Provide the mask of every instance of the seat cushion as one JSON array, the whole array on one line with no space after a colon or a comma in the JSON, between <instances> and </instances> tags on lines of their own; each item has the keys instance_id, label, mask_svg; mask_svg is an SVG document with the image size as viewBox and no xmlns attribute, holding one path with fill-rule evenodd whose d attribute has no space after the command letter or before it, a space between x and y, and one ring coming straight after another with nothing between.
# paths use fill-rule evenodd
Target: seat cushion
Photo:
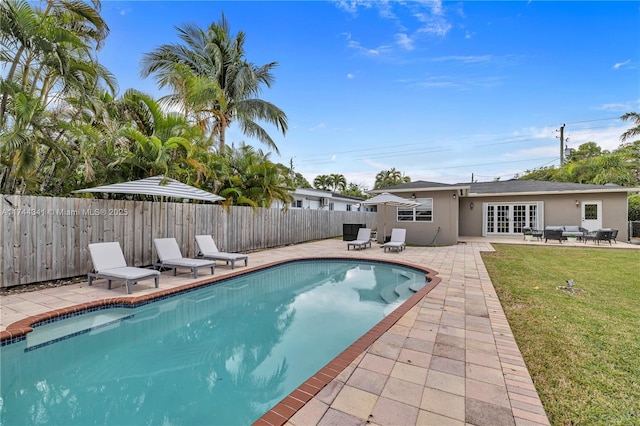
<instances>
[{"instance_id":1,"label":"seat cushion","mask_svg":"<svg viewBox=\"0 0 640 426\"><path fill-rule=\"evenodd\" d=\"M147 277L151 277L155 275L160 275L159 271L141 268L133 267L122 267L120 268L115 268L103 270L99 272L99 275L106 277L110 277L127 280L132 280L139 279Z\"/></svg>"},{"instance_id":2,"label":"seat cushion","mask_svg":"<svg viewBox=\"0 0 640 426\"><path fill-rule=\"evenodd\" d=\"M212 252L214 253L203 253L202 255L203 257L208 259L227 260L236 260L243 259L247 258L247 255L236 253L216 252Z\"/></svg>"},{"instance_id":3,"label":"seat cushion","mask_svg":"<svg viewBox=\"0 0 640 426\"><path fill-rule=\"evenodd\" d=\"M207 261L209 260L200 259L182 258L177 259L169 259L162 261L162 265L172 267L176 266L181 267L187 267L191 268L196 267L204 267L211 266L215 265L215 262Z\"/></svg>"}]
</instances>

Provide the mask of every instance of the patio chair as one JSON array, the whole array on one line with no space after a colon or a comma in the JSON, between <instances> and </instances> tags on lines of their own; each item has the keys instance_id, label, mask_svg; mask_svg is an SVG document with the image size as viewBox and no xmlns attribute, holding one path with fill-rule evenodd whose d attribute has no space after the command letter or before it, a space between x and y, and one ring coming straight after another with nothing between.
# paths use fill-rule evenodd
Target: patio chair
<instances>
[{"instance_id":1,"label":"patio chair","mask_svg":"<svg viewBox=\"0 0 640 426\"><path fill-rule=\"evenodd\" d=\"M615 243L617 244L617 241L618 229L608 228L603 228L600 230L607 231L611 231L611 240Z\"/></svg>"},{"instance_id":2,"label":"patio chair","mask_svg":"<svg viewBox=\"0 0 640 426\"><path fill-rule=\"evenodd\" d=\"M610 230L603 230L601 229L596 231L589 233L583 237L585 243L589 240L593 241L598 244L602 241L608 241L611 246L612 234L613 232Z\"/></svg>"},{"instance_id":3,"label":"patio chair","mask_svg":"<svg viewBox=\"0 0 640 426\"><path fill-rule=\"evenodd\" d=\"M173 275L176 276L177 272L177 268L187 268L191 270L194 279L197 278L199 268L211 268L211 273L214 274L215 262L202 259L183 258L179 247L175 238L156 238L154 240L154 244L158 257L158 261L153 265L157 268L162 268L173 269Z\"/></svg>"},{"instance_id":4,"label":"patio chair","mask_svg":"<svg viewBox=\"0 0 640 426\"><path fill-rule=\"evenodd\" d=\"M390 241L382 245L383 246L385 253L388 249L389 251L394 250L397 252L403 251L406 246L405 242L406 238L406 229L400 228L393 228L391 234Z\"/></svg>"},{"instance_id":5,"label":"patio chair","mask_svg":"<svg viewBox=\"0 0 640 426\"><path fill-rule=\"evenodd\" d=\"M359 228L358 233L355 240L348 242L347 245L348 251L352 247L355 249L363 249L367 247L371 247L371 228Z\"/></svg>"},{"instance_id":6,"label":"patio chair","mask_svg":"<svg viewBox=\"0 0 640 426\"><path fill-rule=\"evenodd\" d=\"M225 261L227 265L231 264L231 269L234 269L236 261L244 260L245 267L248 265L248 256L244 254L236 253L220 252L217 247L211 235L197 235L195 238L198 249L197 257L216 261L218 260Z\"/></svg>"},{"instance_id":7,"label":"patio chair","mask_svg":"<svg viewBox=\"0 0 640 426\"><path fill-rule=\"evenodd\" d=\"M126 285L128 294L132 293L132 285L142 280L154 278L155 282L155 287L159 288L159 281L160 273L159 271L136 267L131 267L127 266L122 250L118 242L105 242L101 243L93 243L88 245L89 250L93 266L93 272L88 272L88 283L91 287L94 278L102 278L107 280L108 289L111 289L111 281L124 281Z\"/></svg>"},{"instance_id":8,"label":"patio chair","mask_svg":"<svg viewBox=\"0 0 640 426\"><path fill-rule=\"evenodd\" d=\"M549 239L553 240L557 240L561 243L562 243L563 237L563 228L561 227L548 227L544 229L544 234L545 244Z\"/></svg>"},{"instance_id":9,"label":"patio chair","mask_svg":"<svg viewBox=\"0 0 640 426\"><path fill-rule=\"evenodd\" d=\"M526 235L531 235L531 238L535 238L539 240L542 240L543 236L543 231L538 230L532 227L523 227L522 230L526 240Z\"/></svg>"}]
</instances>

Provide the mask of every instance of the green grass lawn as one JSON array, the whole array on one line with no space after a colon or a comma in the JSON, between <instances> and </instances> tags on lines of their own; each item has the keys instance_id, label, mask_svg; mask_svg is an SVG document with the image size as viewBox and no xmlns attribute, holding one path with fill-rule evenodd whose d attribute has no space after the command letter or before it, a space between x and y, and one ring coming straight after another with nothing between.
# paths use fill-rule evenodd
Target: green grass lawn
<instances>
[{"instance_id":1,"label":"green grass lawn","mask_svg":"<svg viewBox=\"0 0 640 426\"><path fill-rule=\"evenodd\" d=\"M551 423L555 425L640 425L640 251L586 248L534 247L495 244L496 253L483 253L483 258L518 344ZM582 292L570 293L556 288L566 285L566 279L572 279Z\"/></svg>"}]
</instances>

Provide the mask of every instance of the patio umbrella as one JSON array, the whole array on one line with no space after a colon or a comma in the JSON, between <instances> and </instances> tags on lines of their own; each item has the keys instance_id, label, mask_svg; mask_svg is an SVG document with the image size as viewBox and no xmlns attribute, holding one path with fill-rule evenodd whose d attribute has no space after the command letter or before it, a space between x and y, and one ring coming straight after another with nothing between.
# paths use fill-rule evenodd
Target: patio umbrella
<instances>
[{"instance_id":1,"label":"patio umbrella","mask_svg":"<svg viewBox=\"0 0 640 426\"><path fill-rule=\"evenodd\" d=\"M156 176L148 178L132 181L89 188L73 191L73 193L110 193L161 196L178 199L182 199L199 200L213 202L224 200L225 198L214 194L163 176ZM160 232L162 233L162 210L161 208L160 227Z\"/></svg>"},{"instance_id":2,"label":"patio umbrella","mask_svg":"<svg viewBox=\"0 0 640 426\"><path fill-rule=\"evenodd\" d=\"M404 198L391 194L387 192L384 192L374 197L361 202L362 205L383 205L383 242L385 241L386 235L386 206L403 207L407 207L412 208L421 205L421 203L417 202Z\"/></svg>"},{"instance_id":3,"label":"patio umbrella","mask_svg":"<svg viewBox=\"0 0 640 426\"><path fill-rule=\"evenodd\" d=\"M162 176L157 176L138 180L89 188L73 191L73 193L108 193L131 194L141 195L162 196L180 199L193 199L214 202L226 199L225 198L180 182L170 178L166 178Z\"/></svg>"}]
</instances>

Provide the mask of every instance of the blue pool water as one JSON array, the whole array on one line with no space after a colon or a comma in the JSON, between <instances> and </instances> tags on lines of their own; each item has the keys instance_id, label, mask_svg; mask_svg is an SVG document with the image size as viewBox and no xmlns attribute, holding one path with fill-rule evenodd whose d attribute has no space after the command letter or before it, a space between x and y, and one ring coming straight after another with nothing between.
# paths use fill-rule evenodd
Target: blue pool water
<instances>
[{"instance_id":1,"label":"blue pool water","mask_svg":"<svg viewBox=\"0 0 640 426\"><path fill-rule=\"evenodd\" d=\"M50 424L61 425L107 424L114 425L246 425L253 422L381 320L391 310L426 281L422 272L381 263L354 261L306 261L293 262L171 297L136 308L112 308L84 314L37 327L25 340L1 348L0 403L0 425Z\"/></svg>"}]
</instances>

